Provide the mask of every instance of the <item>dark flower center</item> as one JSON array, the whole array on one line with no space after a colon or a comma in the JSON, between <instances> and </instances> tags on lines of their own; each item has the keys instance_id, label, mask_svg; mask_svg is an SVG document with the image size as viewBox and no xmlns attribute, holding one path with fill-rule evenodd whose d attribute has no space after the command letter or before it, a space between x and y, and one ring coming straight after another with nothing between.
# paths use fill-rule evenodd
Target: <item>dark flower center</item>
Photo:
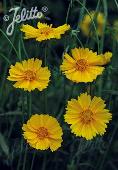
<instances>
[{"instance_id":1,"label":"dark flower center","mask_svg":"<svg viewBox=\"0 0 118 170\"><path fill-rule=\"evenodd\" d=\"M91 110L88 109L84 111L81 113L81 118L82 122L87 124L91 122L90 121L93 119L92 116L93 114Z\"/></svg>"},{"instance_id":2,"label":"dark flower center","mask_svg":"<svg viewBox=\"0 0 118 170\"><path fill-rule=\"evenodd\" d=\"M37 132L38 137L39 139L43 139L49 136L48 130L44 127L40 127Z\"/></svg>"},{"instance_id":3,"label":"dark flower center","mask_svg":"<svg viewBox=\"0 0 118 170\"><path fill-rule=\"evenodd\" d=\"M88 64L86 60L85 59L81 59L79 60L78 60L76 64L77 70L81 71L81 72L85 71L88 66Z\"/></svg>"},{"instance_id":4,"label":"dark flower center","mask_svg":"<svg viewBox=\"0 0 118 170\"><path fill-rule=\"evenodd\" d=\"M24 78L26 80L27 80L31 81L36 79L36 73L32 72L34 71L26 70L28 71L25 71L24 75L25 73Z\"/></svg>"}]
</instances>

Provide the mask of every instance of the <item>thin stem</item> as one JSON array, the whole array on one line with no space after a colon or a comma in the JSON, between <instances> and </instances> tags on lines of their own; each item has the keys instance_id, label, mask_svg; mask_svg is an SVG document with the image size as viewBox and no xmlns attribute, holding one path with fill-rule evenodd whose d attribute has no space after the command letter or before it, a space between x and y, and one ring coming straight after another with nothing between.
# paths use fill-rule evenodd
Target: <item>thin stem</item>
<instances>
[{"instance_id":1,"label":"thin stem","mask_svg":"<svg viewBox=\"0 0 118 170\"><path fill-rule=\"evenodd\" d=\"M26 145L24 156L23 165L23 169L21 170L25 170L25 168L27 156L28 145Z\"/></svg>"},{"instance_id":2,"label":"thin stem","mask_svg":"<svg viewBox=\"0 0 118 170\"><path fill-rule=\"evenodd\" d=\"M1 28L0 31L8 41L14 50L18 58L19 58L20 60L19 55L15 47L11 41L7 36L2 30Z\"/></svg>"},{"instance_id":3,"label":"thin stem","mask_svg":"<svg viewBox=\"0 0 118 170\"><path fill-rule=\"evenodd\" d=\"M105 0L103 1L104 11L104 17L105 17L104 21L105 19L103 29L103 33L100 43L100 48L99 53L102 53L103 52L104 44L104 39L105 35L104 34L106 26L107 18L108 14L107 9L108 11L107 5L107 1ZM99 80L99 95L102 95L102 91L103 81L103 76L101 76Z\"/></svg>"},{"instance_id":4,"label":"thin stem","mask_svg":"<svg viewBox=\"0 0 118 170\"><path fill-rule=\"evenodd\" d=\"M47 93L46 95L47 91L45 89L44 94L44 103L45 101L44 106L44 110L46 114L47 111ZM45 54L44 59L44 65L47 66L47 54L48 44L46 44L45 47L45 52L44 56Z\"/></svg>"},{"instance_id":5,"label":"thin stem","mask_svg":"<svg viewBox=\"0 0 118 170\"><path fill-rule=\"evenodd\" d=\"M82 20L86 6L86 0L83 0L83 4L80 12L79 22L78 20L79 24ZM79 26L79 25L78 23L77 30Z\"/></svg>"},{"instance_id":6,"label":"thin stem","mask_svg":"<svg viewBox=\"0 0 118 170\"><path fill-rule=\"evenodd\" d=\"M90 14L90 13L87 8L82 4L84 3L82 3L78 0L76 1L84 8L85 8L86 11L90 17L92 23L95 31L97 33L95 34L96 36L98 48L98 52L100 48L99 39L96 26L94 21Z\"/></svg>"},{"instance_id":7,"label":"thin stem","mask_svg":"<svg viewBox=\"0 0 118 170\"><path fill-rule=\"evenodd\" d=\"M20 168L22 156L23 146L23 137L21 140L21 149L20 147L21 151L20 149L20 154L17 167L17 170L21 169ZM24 122L24 110L25 112L24 107L24 91L21 91L21 95L22 103L22 125Z\"/></svg>"},{"instance_id":8,"label":"thin stem","mask_svg":"<svg viewBox=\"0 0 118 170\"><path fill-rule=\"evenodd\" d=\"M32 96L31 92L27 94L29 95L27 96L28 98L28 103L29 101L28 106L28 110L29 118L31 116L32 108Z\"/></svg>"},{"instance_id":9,"label":"thin stem","mask_svg":"<svg viewBox=\"0 0 118 170\"><path fill-rule=\"evenodd\" d=\"M100 162L100 166L98 170L102 170L104 165L104 163L108 154L108 153L110 149L110 147L114 138L115 135L118 129L118 123L116 123L116 125L111 136L110 140L109 141L109 145L104 155L104 157L102 157L102 161Z\"/></svg>"},{"instance_id":10,"label":"thin stem","mask_svg":"<svg viewBox=\"0 0 118 170\"><path fill-rule=\"evenodd\" d=\"M32 96L31 91L29 94L29 91L27 95L27 99L28 113L28 117L32 116L31 115L32 109ZM26 162L27 157L28 145L26 145L24 158L23 163L23 169L21 170L25 170Z\"/></svg>"},{"instance_id":11,"label":"thin stem","mask_svg":"<svg viewBox=\"0 0 118 170\"><path fill-rule=\"evenodd\" d=\"M107 20L108 12L107 1L105 0L103 1L104 13L104 20L103 31L102 29L103 33L100 44L100 51L98 52L102 53L103 51L104 43L105 33L104 35L105 32Z\"/></svg>"},{"instance_id":12,"label":"thin stem","mask_svg":"<svg viewBox=\"0 0 118 170\"><path fill-rule=\"evenodd\" d=\"M70 0L70 1L67 12L66 19L66 23L68 23L68 21L70 10L72 6L73 0Z\"/></svg>"},{"instance_id":13,"label":"thin stem","mask_svg":"<svg viewBox=\"0 0 118 170\"><path fill-rule=\"evenodd\" d=\"M11 124L8 134L8 139L9 139L13 129L15 121L16 121L16 117L14 117L11 123Z\"/></svg>"},{"instance_id":14,"label":"thin stem","mask_svg":"<svg viewBox=\"0 0 118 170\"><path fill-rule=\"evenodd\" d=\"M100 1L102 0L98 0L98 1L95 11L95 15L93 19L93 23L94 22L94 18L95 20L97 16L97 12L99 12ZM98 43L99 43L98 46L98 53L100 50L100 44L98 41L99 41L99 37L98 36L97 42ZM90 35L87 39L85 46L87 46L87 45L89 41L90 37ZM95 43L95 40L94 42L92 38L92 42L93 41L91 45L92 45L92 48ZM90 34L92 28L92 24L90 27L89 34ZM96 35L97 33L95 29ZM97 28L96 27L96 29L97 29ZM90 47L91 47L91 46L90 45Z\"/></svg>"},{"instance_id":15,"label":"thin stem","mask_svg":"<svg viewBox=\"0 0 118 170\"><path fill-rule=\"evenodd\" d=\"M6 55L0 54L1 57L6 60L6 61L10 66L11 64L10 60L5 56Z\"/></svg>"},{"instance_id":16,"label":"thin stem","mask_svg":"<svg viewBox=\"0 0 118 170\"><path fill-rule=\"evenodd\" d=\"M35 160L36 152L34 151L32 159L31 166L30 170L33 170L34 160Z\"/></svg>"},{"instance_id":17,"label":"thin stem","mask_svg":"<svg viewBox=\"0 0 118 170\"><path fill-rule=\"evenodd\" d=\"M65 104L67 100L68 101L73 94L74 90L75 86L76 87L75 83L72 83L70 87L70 90L67 96L66 95L65 91L66 93L66 87L64 87L64 91L65 89L64 94L64 98ZM66 106L60 107L60 104L57 108L56 114L57 113L58 113L57 116L56 116L58 120L60 119L63 113L64 107ZM59 103L61 103L62 99L63 98L60 98ZM65 86L65 81L64 84ZM60 108L61 108L61 109L60 110Z\"/></svg>"},{"instance_id":18,"label":"thin stem","mask_svg":"<svg viewBox=\"0 0 118 170\"><path fill-rule=\"evenodd\" d=\"M78 37L77 34L74 34L74 35L78 41L82 48L84 48L84 47L81 41Z\"/></svg>"},{"instance_id":19,"label":"thin stem","mask_svg":"<svg viewBox=\"0 0 118 170\"><path fill-rule=\"evenodd\" d=\"M0 89L0 94L1 108L3 106L4 102L4 100L1 101L2 96L4 91L4 86L6 79L8 66L9 66L8 62L7 62L5 66L5 69L3 70L5 70L2 77L3 77L3 78L0 84L1 84ZM12 48L12 46L9 51L9 54L7 58L8 58L9 61L10 55L11 57ZM16 33L16 29L13 36L13 43L15 38ZM11 64L10 63L10 65L11 65Z\"/></svg>"},{"instance_id":20,"label":"thin stem","mask_svg":"<svg viewBox=\"0 0 118 170\"><path fill-rule=\"evenodd\" d=\"M24 53L25 53L26 57L27 59L28 57L28 55L26 50L25 47L22 35L21 37L21 41Z\"/></svg>"},{"instance_id":21,"label":"thin stem","mask_svg":"<svg viewBox=\"0 0 118 170\"><path fill-rule=\"evenodd\" d=\"M47 54L48 44L45 45L44 58L44 66L48 65L47 64Z\"/></svg>"},{"instance_id":22,"label":"thin stem","mask_svg":"<svg viewBox=\"0 0 118 170\"><path fill-rule=\"evenodd\" d=\"M91 94L91 84L89 83L87 87L87 91L90 96Z\"/></svg>"},{"instance_id":23,"label":"thin stem","mask_svg":"<svg viewBox=\"0 0 118 170\"><path fill-rule=\"evenodd\" d=\"M21 0L20 4L20 8L21 6L22 8L23 0Z\"/></svg>"},{"instance_id":24,"label":"thin stem","mask_svg":"<svg viewBox=\"0 0 118 170\"><path fill-rule=\"evenodd\" d=\"M20 168L22 155L23 147L23 140L22 138L21 143L20 150L21 148L20 153L20 155L18 161L17 170L21 169Z\"/></svg>"},{"instance_id":25,"label":"thin stem","mask_svg":"<svg viewBox=\"0 0 118 170\"><path fill-rule=\"evenodd\" d=\"M46 162L47 156L45 152L43 163L42 165L42 169L40 170L45 170L46 168Z\"/></svg>"},{"instance_id":26,"label":"thin stem","mask_svg":"<svg viewBox=\"0 0 118 170\"><path fill-rule=\"evenodd\" d=\"M21 42L19 38L18 50L19 56L20 62L22 58L21 53Z\"/></svg>"},{"instance_id":27,"label":"thin stem","mask_svg":"<svg viewBox=\"0 0 118 170\"><path fill-rule=\"evenodd\" d=\"M114 0L115 3L118 9L118 4L117 0Z\"/></svg>"}]
</instances>

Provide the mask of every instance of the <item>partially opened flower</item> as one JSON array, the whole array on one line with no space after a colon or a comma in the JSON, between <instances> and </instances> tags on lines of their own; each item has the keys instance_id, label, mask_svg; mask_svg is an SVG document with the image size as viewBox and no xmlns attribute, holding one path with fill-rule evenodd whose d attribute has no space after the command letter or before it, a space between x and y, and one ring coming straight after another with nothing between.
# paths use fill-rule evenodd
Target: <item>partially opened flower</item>
<instances>
[{"instance_id":1,"label":"partially opened flower","mask_svg":"<svg viewBox=\"0 0 118 170\"><path fill-rule=\"evenodd\" d=\"M47 67L41 67L42 63L42 61L41 60L32 58L32 59L25 60L21 62L17 62L14 67L12 64L9 70L9 74L10 74L7 79L11 81L17 82L14 85L15 88L19 88L23 89L27 91L31 91L37 88L37 89L41 91L47 87L49 82L49 79L51 74Z\"/></svg>"},{"instance_id":2,"label":"partially opened flower","mask_svg":"<svg viewBox=\"0 0 118 170\"><path fill-rule=\"evenodd\" d=\"M115 20L113 24L113 37L117 42L118 40L118 20Z\"/></svg>"},{"instance_id":3,"label":"partially opened flower","mask_svg":"<svg viewBox=\"0 0 118 170\"><path fill-rule=\"evenodd\" d=\"M72 52L72 57L66 53L65 53L64 57L65 57L61 66L62 73L63 72L66 76L66 77L74 82L78 83L81 82L91 82L96 79L98 75L102 74L104 67L98 65L102 62L103 62L103 58L96 53L91 50L90 50L87 48L76 48L71 50Z\"/></svg>"},{"instance_id":4,"label":"partially opened flower","mask_svg":"<svg viewBox=\"0 0 118 170\"><path fill-rule=\"evenodd\" d=\"M37 40L35 41L40 41L40 42L44 40L55 39L60 39L62 34L63 34L68 30L70 29L70 26L66 24L63 25L56 28L52 27L52 25L46 25L48 24L38 22L37 27L38 28L35 28L27 24L28 25L23 25L21 29L21 31L25 33L25 39L28 39L33 38Z\"/></svg>"},{"instance_id":5,"label":"partially opened flower","mask_svg":"<svg viewBox=\"0 0 118 170\"><path fill-rule=\"evenodd\" d=\"M81 23L80 24L80 28L85 36L92 36L97 32L98 35L101 36L103 35L103 30L104 26L105 18L103 14L104 13L98 12L98 13L94 11L90 12L90 14L86 14L83 19ZM96 31L95 29L96 26Z\"/></svg>"},{"instance_id":6,"label":"partially opened flower","mask_svg":"<svg viewBox=\"0 0 118 170\"><path fill-rule=\"evenodd\" d=\"M99 65L104 65L108 64L111 60L112 56L112 53L111 52L107 52L105 53L100 55L102 60L100 61Z\"/></svg>"},{"instance_id":7,"label":"partially opened flower","mask_svg":"<svg viewBox=\"0 0 118 170\"><path fill-rule=\"evenodd\" d=\"M23 124L23 126L22 128L24 132L23 133L24 138L26 139L30 146L36 149L45 150L49 148L53 151L57 150L61 145L62 141L62 136L63 134L62 129L59 124L57 120L53 117L48 115L40 114L41 115L35 114L27 121L27 124Z\"/></svg>"},{"instance_id":8,"label":"partially opened flower","mask_svg":"<svg viewBox=\"0 0 118 170\"><path fill-rule=\"evenodd\" d=\"M102 135L106 132L107 124L112 118L112 116L110 112L109 114L109 110L105 109L106 105L104 101L100 97L96 97L96 96L92 99L91 100L91 96L84 93L84 94L79 95L77 100L75 99L71 99L71 101L68 101L68 104L66 109L65 120L67 123L71 125L70 127L73 133L77 136L87 138L85 139L90 140L97 135Z\"/></svg>"}]
</instances>

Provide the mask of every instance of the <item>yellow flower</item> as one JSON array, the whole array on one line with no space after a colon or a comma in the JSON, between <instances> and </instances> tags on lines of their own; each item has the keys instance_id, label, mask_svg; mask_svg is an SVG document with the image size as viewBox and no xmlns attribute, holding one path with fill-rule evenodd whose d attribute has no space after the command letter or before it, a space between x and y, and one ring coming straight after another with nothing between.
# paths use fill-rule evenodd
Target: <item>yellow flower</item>
<instances>
[{"instance_id":1,"label":"yellow flower","mask_svg":"<svg viewBox=\"0 0 118 170\"><path fill-rule=\"evenodd\" d=\"M103 32L104 22L105 22L105 18L103 14L104 13L99 12L97 13L94 11L93 11L89 13L91 14L90 15L86 14L83 19L80 25L80 28L85 36L94 36L92 35L96 33L94 32L97 31L97 34L100 36L102 36ZM95 29L93 25L93 21L95 24L96 28L96 31Z\"/></svg>"},{"instance_id":2,"label":"yellow flower","mask_svg":"<svg viewBox=\"0 0 118 170\"><path fill-rule=\"evenodd\" d=\"M72 57L66 53L65 53L64 57L65 57L61 66L62 73L63 72L66 76L66 77L74 82L78 83L81 82L91 82L99 75L103 73L104 67L98 65L103 61L103 59L91 50L90 50L87 48L76 48L71 50L72 52Z\"/></svg>"},{"instance_id":3,"label":"yellow flower","mask_svg":"<svg viewBox=\"0 0 118 170\"><path fill-rule=\"evenodd\" d=\"M25 60L20 63L21 62L16 62L15 66L11 65L9 72L10 75L7 79L11 81L15 81L16 83L14 85L15 88L21 88L27 91L30 91L36 89L36 88L41 91L47 87L49 82L50 74L51 76L50 72L47 67L41 67L42 63L42 61L41 60L32 58L32 59Z\"/></svg>"},{"instance_id":4,"label":"yellow flower","mask_svg":"<svg viewBox=\"0 0 118 170\"><path fill-rule=\"evenodd\" d=\"M81 93L80 98L78 95L78 99L71 99L71 101L68 101L67 110L65 116L65 121L69 124L71 124L70 129L71 127L72 132L77 136L87 138L85 139L90 140L97 135L102 135L106 132L107 124L112 118L112 116L110 112L109 114L109 110L105 109L106 104L104 102L100 97L96 97L96 96L92 99L91 100L91 96L86 93L82 94Z\"/></svg>"},{"instance_id":5,"label":"yellow flower","mask_svg":"<svg viewBox=\"0 0 118 170\"><path fill-rule=\"evenodd\" d=\"M41 115L35 114L27 121L27 124L23 124L23 126L22 128L24 132L23 133L24 138L25 138L31 147L42 150L45 150L49 148L53 151L57 150L61 145L63 132L62 133L62 129L59 124L57 120L53 117L48 115L40 114Z\"/></svg>"},{"instance_id":6,"label":"yellow flower","mask_svg":"<svg viewBox=\"0 0 118 170\"><path fill-rule=\"evenodd\" d=\"M118 40L118 20L115 20L113 26L113 37L117 42Z\"/></svg>"},{"instance_id":7,"label":"yellow flower","mask_svg":"<svg viewBox=\"0 0 118 170\"><path fill-rule=\"evenodd\" d=\"M62 34L63 34L68 30L70 29L70 26L66 24L63 25L56 28L53 28L52 25L46 25L48 24L38 22L37 27L39 28L35 28L27 24L28 25L23 25L21 29L21 31L25 33L25 39L28 39L33 38L37 40L35 41L41 41L51 39L60 39Z\"/></svg>"}]
</instances>

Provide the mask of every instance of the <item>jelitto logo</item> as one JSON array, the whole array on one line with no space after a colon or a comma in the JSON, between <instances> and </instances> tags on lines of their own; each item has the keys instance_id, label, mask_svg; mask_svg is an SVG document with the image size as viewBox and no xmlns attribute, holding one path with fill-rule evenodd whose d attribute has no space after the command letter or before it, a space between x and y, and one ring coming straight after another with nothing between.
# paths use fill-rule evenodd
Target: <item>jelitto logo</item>
<instances>
[{"instance_id":1,"label":"jelitto logo","mask_svg":"<svg viewBox=\"0 0 118 170\"><path fill-rule=\"evenodd\" d=\"M48 10L48 7L47 6L43 6L40 11L39 11L37 7L33 7L29 10L28 10L25 8L21 9L20 7L11 8L9 11L10 14L13 13L13 17L12 20L8 26L6 30L6 34L9 36L11 36L13 33L15 28L15 24L20 24L18 23L24 22L28 20L37 19L39 19L45 16L44 12L45 14ZM10 16L8 15L4 15L3 20L6 22L11 20Z\"/></svg>"}]
</instances>

